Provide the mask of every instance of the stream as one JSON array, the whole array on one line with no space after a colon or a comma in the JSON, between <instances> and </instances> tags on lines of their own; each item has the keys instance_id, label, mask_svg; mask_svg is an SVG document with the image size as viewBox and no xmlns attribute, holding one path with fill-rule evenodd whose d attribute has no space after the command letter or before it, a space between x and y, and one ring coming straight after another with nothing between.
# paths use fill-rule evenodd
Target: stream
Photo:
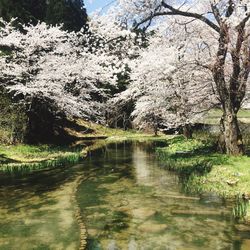
<instances>
[{"instance_id":1,"label":"stream","mask_svg":"<svg viewBox=\"0 0 250 250\"><path fill-rule=\"evenodd\" d=\"M155 147L163 145L161 142L125 142L109 144L93 153L81 163L75 166L56 169L34 173L25 177L1 177L0 190L0 250L25 249L66 249L70 250L79 249L80 241L86 238L86 249L93 250L105 249L110 250L124 249L133 250L172 250L225 249L245 250L250 249L250 232L237 232L232 214L233 204L221 199L213 194L200 197L189 195L183 192L183 183L182 178L172 172L167 171L163 163L156 158L154 152ZM87 233L83 236L79 228L79 223L76 219L76 207L80 210L81 217Z\"/></svg>"}]
</instances>

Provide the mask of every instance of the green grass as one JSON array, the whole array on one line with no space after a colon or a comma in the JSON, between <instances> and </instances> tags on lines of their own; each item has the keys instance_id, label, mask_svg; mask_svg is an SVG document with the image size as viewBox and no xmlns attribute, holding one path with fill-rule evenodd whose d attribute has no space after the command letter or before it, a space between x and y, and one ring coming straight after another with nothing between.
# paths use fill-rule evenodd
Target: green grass
<instances>
[{"instance_id":1,"label":"green grass","mask_svg":"<svg viewBox=\"0 0 250 250\"><path fill-rule=\"evenodd\" d=\"M189 175L193 173L193 172L198 173L203 173L207 172L211 170L212 163L207 158L207 154L212 150L214 146L212 142L208 140L206 141L197 140L197 139L188 140L181 136L168 140L169 144L168 147L160 148L156 150L158 157L164 162L166 166L169 170L173 170L181 174Z\"/></svg>"},{"instance_id":2,"label":"green grass","mask_svg":"<svg viewBox=\"0 0 250 250\"><path fill-rule=\"evenodd\" d=\"M236 157L218 153L217 154L216 149L211 141L203 141L195 139L187 140L181 137L179 137L169 142L170 146L163 148L158 148L157 153L160 159L164 161L169 169L175 170L181 173L190 174L188 184L188 191L193 192L213 192L225 197L235 197L244 193L250 194L250 157L246 156L240 156Z\"/></svg>"},{"instance_id":3,"label":"green grass","mask_svg":"<svg viewBox=\"0 0 250 250\"><path fill-rule=\"evenodd\" d=\"M219 124L221 116L222 116L222 111L219 109L213 109L211 110L210 110L205 118L204 118L203 122L206 124ZM238 111L238 117L239 121L243 122L244 123L250 123L250 110L242 109Z\"/></svg>"},{"instance_id":4,"label":"green grass","mask_svg":"<svg viewBox=\"0 0 250 250\"><path fill-rule=\"evenodd\" d=\"M241 118L250 118L250 110L244 109L240 109L238 113L238 117ZM219 109L214 109L210 111L209 110L209 115L213 117L218 117L219 119L222 115L222 111Z\"/></svg>"},{"instance_id":5,"label":"green grass","mask_svg":"<svg viewBox=\"0 0 250 250\"><path fill-rule=\"evenodd\" d=\"M128 138L147 137L152 137L152 134L144 133L134 130L127 130L125 131L121 129L110 128L102 125L85 121L81 119L76 119L75 122L80 126L87 128L94 131L93 133L87 134L84 135L83 139L85 138L104 137L113 139L114 138Z\"/></svg>"},{"instance_id":6,"label":"green grass","mask_svg":"<svg viewBox=\"0 0 250 250\"><path fill-rule=\"evenodd\" d=\"M193 193L215 193L225 198L237 200L241 200L239 201L234 209L234 213L239 217L244 216L246 221L250 222L250 209L249 202L245 203L241 198L243 194L250 195L250 158L247 156L236 157L228 156L224 156L225 161L219 164L213 164L211 170L206 173L202 175L198 175L194 173L192 173L185 184L186 191ZM214 155L212 154L207 157L209 161ZM217 154L216 158L219 159L223 157L223 156Z\"/></svg>"},{"instance_id":7,"label":"green grass","mask_svg":"<svg viewBox=\"0 0 250 250\"><path fill-rule=\"evenodd\" d=\"M163 148L158 148L157 151L158 156L169 170L173 170L185 176L184 190L189 193L201 194L208 193L214 193L224 198L235 199L241 198L244 193L250 196L250 157L246 156L235 157L217 153L212 141L204 141L195 139L191 140L185 140L181 136L170 141L170 146ZM250 207L248 207L247 218L250 222ZM238 202L238 212L242 210L242 204Z\"/></svg>"},{"instance_id":8,"label":"green grass","mask_svg":"<svg viewBox=\"0 0 250 250\"><path fill-rule=\"evenodd\" d=\"M50 145L29 145L19 144L21 145L0 146L0 157L9 159L13 161L22 163L24 162L26 163L31 162L37 162L51 159L70 154L71 153L76 151L76 149L67 147L54 146ZM1 163L1 158L0 161Z\"/></svg>"},{"instance_id":9,"label":"green grass","mask_svg":"<svg viewBox=\"0 0 250 250\"><path fill-rule=\"evenodd\" d=\"M250 195L250 159L248 156L234 157L224 157L225 161L220 164L214 164L209 172L204 175L199 176L194 174L189 178L188 190L194 192L211 192L216 193L224 197L230 198L240 196L245 193ZM207 157L209 161L214 155L212 154ZM219 155L216 155L218 159L223 158Z\"/></svg>"},{"instance_id":10,"label":"green grass","mask_svg":"<svg viewBox=\"0 0 250 250\"><path fill-rule=\"evenodd\" d=\"M80 160L82 156L81 152L79 148L74 148L45 145L17 145L5 146L1 145L0 148L0 172L10 173L19 172L25 173L37 170L56 167L66 165L71 165L76 163Z\"/></svg>"},{"instance_id":11,"label":"green grass","mask_svg":"<svg viewBox=\"0 0 250 250\"><path fill-rule=\"evenodd\" d=\"M19 173L24 174L43 169L49 169L62 166L69 165L71 166L79 162L82 157L79 153L71 153L69 154L65 154L62 156L58 156L57 158L39 162L30 163L12 163L2 164L0 167L0 171L11 174L15 173Z\"/></svg>"},{"instance_id":12,"label":"green grass","mask_svg":"<svg viewBox=\"0 0 250 250\"><path fill-rule=\"evenodd\" d=\"M71 146L36 145L26 145L22 144L16 145L0 145L0 172L11 173L25 173L43 169L58 167L66 165L72 165L77 163L84 157L86 157L89 151L92 151L104 146L108 143L117 142L125 140L141 140L145 141L152 140L164 140L169 137L162 135L158 137L134 131L124 131L120 129L113 129L92 123L81 121L83 120L78 120L77 122L84 127L89 129L94 132L79 136L79 141ZM86 146L86 139L91 139L90 146ZM93 140L97 138L104 138L101 140ZM73 133L78 133L75 131L70 131Z\"/></svg>"}]
</instances>

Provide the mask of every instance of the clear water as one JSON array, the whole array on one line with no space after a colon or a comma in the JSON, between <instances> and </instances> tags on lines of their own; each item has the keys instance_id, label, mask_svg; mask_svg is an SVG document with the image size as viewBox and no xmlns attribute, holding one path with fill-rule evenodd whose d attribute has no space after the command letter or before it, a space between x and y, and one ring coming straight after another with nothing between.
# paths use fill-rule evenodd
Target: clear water
<instances>
[{"instance_id":1,"label":"clear water","mask_svg":"<svg viewBox=\"0 0 250 250\"><path fill-rule=\"evenodd\" d=\"M250 249L250 232L246 230L242 232L237 231L232 216L232 204L228 204L213 195L205 197L195 197L182 193L182 180L176 175L166 170L153 154L154 143L128 143L113 144L95 152L81 164L74 167L36 173L24 178L9 178L1 177L0 190L0 249L10 250L15 249L79 249L80 239L79 226L75 217L75 210L79 205L87 231L87 249L95 250L100 249L126 249L130 250L141 249L166 249L170 250L205 249ZM83 180L79 186L79 180Z\"/></svg>"},{"instance_id":2,"label":"clear water","mask_svg":"<svg viewBox=\"0 0 250 250\"><path fill-rule=\"evenodd\" d=\"M232 215L232 205L225 202L213 195L201 198L186 195L182 191L181 181L178 176L166 170L153 154L153 146L141 143L124 143L124 144L108 146L103 154L95 154L85 163L86 171L90 173L88 179L81 184L78 190L77 196L88 232L88 249L94 250L101 249L124 249L133 250L137 249L156 250L165 249L169 250L222 249L250 249L250 232L239 233L235 230Z\"/></svg>"},{"instance_id":3,"label":"clear water","mask_svg":"<svg viewBox=\"0 0 250 250\"><path fill-rule=\"evenodd\" d=\"M75 202L72 198L76 186L78 166L71 169L59 169L45 172L41 172L31 175L26 178L1 178L0 195L0 250L28 250L65 249L78 249L79 243L79 227L75 219Z\"/></svg>"}]
</instances>

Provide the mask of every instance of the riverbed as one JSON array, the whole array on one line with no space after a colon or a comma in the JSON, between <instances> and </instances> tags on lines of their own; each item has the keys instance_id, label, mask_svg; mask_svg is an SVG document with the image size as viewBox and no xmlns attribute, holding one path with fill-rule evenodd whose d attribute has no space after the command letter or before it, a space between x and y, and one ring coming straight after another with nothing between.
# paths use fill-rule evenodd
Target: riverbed
<instances>
[{"instance_id":1,"label":"riverbed","mask_svg":"<svg viewBox=\"0 0 250 250\"><path fill-rule=\"evenodd\" d=\"M250 232L238 232L235 227L235 221L232 215L233 204L222 199L212 194L200 197L183 193L183 178L165 169L163 163L156 158L154 152L154 148L162 145L158 142L122 142L110 144L94 152L81 163L73 167L57 169L40 172L24 177L9 177L1 180L0 193L0 249L79 249L81 241L86 240L86 249L96 250L101 249L126 249L130 250L141 249L166 249L170 250L199 249L250 249ZM85 232L82 232L79 223L83 223ZM79 210L80 215L75 214Z\"/></svg>"}]
</instances>

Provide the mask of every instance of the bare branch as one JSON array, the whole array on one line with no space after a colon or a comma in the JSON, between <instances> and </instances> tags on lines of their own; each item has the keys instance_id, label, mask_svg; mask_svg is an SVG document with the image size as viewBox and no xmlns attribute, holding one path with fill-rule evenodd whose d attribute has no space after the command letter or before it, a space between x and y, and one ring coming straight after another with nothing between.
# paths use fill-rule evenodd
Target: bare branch
<instances>
[{"instance_id":1,"label":"bare branch","mask_svg":"<svg viewBox=\"0 0 250 250\"><path fill-rule=\"evenodd\" d=\"M172 15L178 15L188 17L192 17L197 19L200 20L205 23L212 28L217 32L219 33L220 31L220 27L219 27L214 23L203 15L196 13L186 11L182 11L177 9L170 5L166 3L164 2L166 1L162 1L162 6L165 8L170 10L170 13L172 13Z\"/></svg>"},{"instance_id":2,"label":"bare branch","mask_svg":"<svg viewBox=\"0 0 250 250\"><path fill-rule=\"evenodd\" d=\"M250 11L246 16L241 22L238 26L237 29L244 29L245 26L247 22L250 18Z\"/></svg>"},{"instance_id":3,"label":"bare branch","mask_svg":"<svg viewBox=\"0 0 250 250\"><path fill-rule=\"evenodd\" d=\"M215 18L219 25L221 24L221 16L219 10L216 5L215 5L211 3L211 6L212 12Z\"/></svg>"},{"instance_id":4,"label":"bare branch","mask_svg":"<svg viewBox=\"0 0 250 250\"><path fill-rule=\"evenodd\" d=\"M159 5L158 7L155 11L154 13L142 20L138 23L135 25L133 29L136 29L143 24L147 22L151 22L154 17L165 16L174 16L178 15L188 17L192 17L205 23L210 27L216 31L216 32L220 33L220 27L204 16L204 15L187 11L182 11L173 7L172 6L167 4L163 1L162 2L162 6L167 9L169 9L169 11L163 11L157 12L157 9L159 9ZM148 25L147 26L148 28Z\"/></svg>"}]
</instances>

